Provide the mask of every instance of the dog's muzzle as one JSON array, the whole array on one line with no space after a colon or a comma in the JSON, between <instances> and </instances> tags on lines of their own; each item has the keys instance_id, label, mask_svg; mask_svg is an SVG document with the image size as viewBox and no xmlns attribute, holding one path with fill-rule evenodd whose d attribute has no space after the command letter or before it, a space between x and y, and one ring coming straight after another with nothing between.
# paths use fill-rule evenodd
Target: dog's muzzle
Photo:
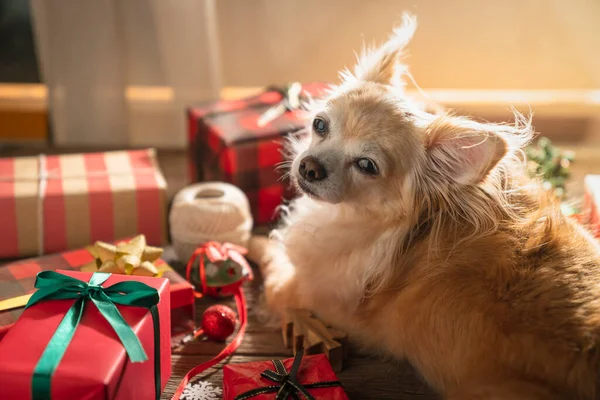
<instances>
[{"instance_id":1,"label":"dog's muzzle","mask_svg":"<svg viewBox=\"0 0 600 400\"><path fill-rule=\"evenodd\" d=\"M299 173L306 181L311 182L321 181L327 177L327 171L323 165L315 157L311 156L307 156L301 160L299 167Z\"/></svg>"}]
</instances>

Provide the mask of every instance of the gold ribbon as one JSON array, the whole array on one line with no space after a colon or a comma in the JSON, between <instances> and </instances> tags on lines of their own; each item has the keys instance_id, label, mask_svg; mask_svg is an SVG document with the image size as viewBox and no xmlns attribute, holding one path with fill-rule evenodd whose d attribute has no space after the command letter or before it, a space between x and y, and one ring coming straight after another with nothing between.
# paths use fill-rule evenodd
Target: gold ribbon
<instances>
[{"instance_id":1,"label":"gold ribbon","mask_svg":"<svg viewBox=\"0 0 600 400\"><path fill-rule=\"evenodd\" d=\"M158 247L148 246L144 235L139 235L130 240L115 245L101 241L97 241L89 250L95 258L95 261L81 267L82 271L113 273L118 274L156 277L160 276L165 269L160 269L154 264L162 255L163 249Z\"/></svg>"},{"instance_id":2,"label":"gold ribbon","mask_svg":"<svg viewBox=\"0 0 600 400\"><path fill-rule=\"evenodd\" d=\"M156 247L146 245L146 240L144 235L139 235L128 241L122 242L115 245L99 241L87 249L96 259L92 262L81 266L80 270L84 272L101 272L141 276L162 277L164 272L172 270L170 266L165 263L158 266L154 264L162 255L163 249ZM24 307L27 303L32 294L26 294L19 296L10 298L0 301L0 311L4 311L17 308Z\"/></svg>"}]
</instances>

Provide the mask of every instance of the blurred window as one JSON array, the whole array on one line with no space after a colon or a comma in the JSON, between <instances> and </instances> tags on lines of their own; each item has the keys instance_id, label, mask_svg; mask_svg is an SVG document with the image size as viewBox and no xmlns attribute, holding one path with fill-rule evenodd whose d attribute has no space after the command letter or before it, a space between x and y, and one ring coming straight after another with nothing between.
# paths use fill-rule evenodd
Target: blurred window
<instances>
[{"instance_id":1,"label":"blurred window","mask_svg":"<svg viewBox=\"0 0 600 400\"><path fill-rule=\"evenodd\" d=\"M9 83L40 83L40 77L34 43L30 8L29 5L29 0L0 0L0 82Z\"/></svg>"}]
</instances>

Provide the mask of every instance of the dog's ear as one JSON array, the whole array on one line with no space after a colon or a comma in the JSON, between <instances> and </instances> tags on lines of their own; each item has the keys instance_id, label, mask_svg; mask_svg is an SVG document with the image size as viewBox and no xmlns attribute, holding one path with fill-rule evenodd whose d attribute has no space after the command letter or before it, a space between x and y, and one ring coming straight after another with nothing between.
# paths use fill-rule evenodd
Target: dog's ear
<instances>
[{"instance_id":1,"label":"dog's ear","mask_svg":"<svg viewBox=\"0 0 600 400\"><path fill-rule=\"evenodd\" d=\"M499 132L499 126L479 123L463 118L443 116L433 121L426 129L425 140L428 161L427 168L438 177L450 182L467 185L480 183L508 152L508 144Z\"/></svg>"},{"instance_id":2,"label":"dog's ear","mask_svg":"<svg viewBox=\"0 0 600 400\"><path fill-rule=\"evenodd\" d=\"M383 84L400 83L395 81L402 73L404 69L398 62L404 48L410 41L416 29L416 17L406 13L402 17L402 25L395 29L388 41L378 48L364 48L360 56L354 69L353 77L360 80L374 82Z\"/></svg>"}]
</instances>

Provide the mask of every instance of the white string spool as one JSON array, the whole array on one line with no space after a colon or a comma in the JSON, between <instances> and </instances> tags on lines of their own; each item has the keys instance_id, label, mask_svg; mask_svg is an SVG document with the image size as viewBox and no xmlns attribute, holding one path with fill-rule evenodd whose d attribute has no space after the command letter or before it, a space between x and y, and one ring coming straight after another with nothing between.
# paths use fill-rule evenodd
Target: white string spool
<instances>
[{"instance_id":1,"label":"white string spool","mask_svg":"<svg viewBox=\"0 0 600 400\"><path fill-rule=\"evenodd\" d=\"M231 184L219 182L208 182L191 185L183 189L175 196L169 216L170 231L174 249L182 262L187 262L197 247L208 241L227 242L247 247L251 234L253 222L248 199L240 189Z\"/></svg>"}]
</instances>

